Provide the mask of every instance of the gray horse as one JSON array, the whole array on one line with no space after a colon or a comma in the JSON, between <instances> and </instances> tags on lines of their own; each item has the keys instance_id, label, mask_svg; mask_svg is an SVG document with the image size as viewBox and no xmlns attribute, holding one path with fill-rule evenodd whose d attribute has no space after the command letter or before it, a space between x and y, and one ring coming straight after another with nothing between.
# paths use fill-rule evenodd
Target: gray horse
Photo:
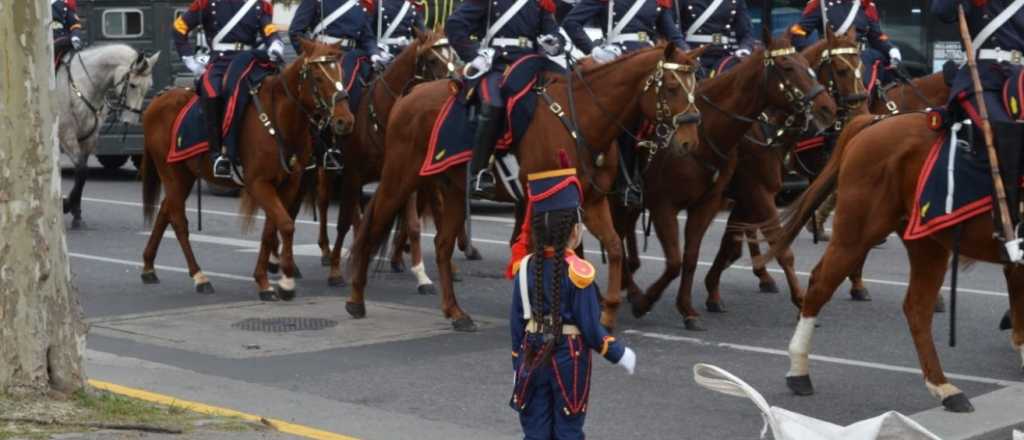
<instances>
[{"instance_id":1,"label":"gray horse","mask_svg":"<svg viewBox=\"0 0 1024 440\"><path fill-rule=\"evenodd\" d=\"M94 153L101 128L112 112L117 120L129 124L138 124L144 99L152 84L152 70L159 57L159 52L148 57L125 44L112 44L92 47L66 57L56 74L56 91L59 120L58 134L61 149L75 165L75 185L64 202L64 212L73 214L72 228L81 227L81 198L87 174L87 162L90 155Z\"/></svg>"}]
</instances>

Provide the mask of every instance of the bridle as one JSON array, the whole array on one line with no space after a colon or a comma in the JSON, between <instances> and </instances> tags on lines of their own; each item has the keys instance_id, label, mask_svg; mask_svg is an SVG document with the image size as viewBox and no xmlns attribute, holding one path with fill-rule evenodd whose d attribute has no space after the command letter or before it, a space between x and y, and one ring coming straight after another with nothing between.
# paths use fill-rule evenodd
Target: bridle
<instances>
[{"instance_id":1,"label":"bridle","mask_svg":"<svg viewBox=\"0 0 1024 440\"><path fill-rule=\"evenodd\" d=\"M861 105L868 97L866 88L863 84L863 63L859 46L849 47L831 48L822 52L821 60L817 67L816 72L822 72L827 68L830 74L827 83L827 88L829 92L835 99L840 109L846 112L851 112ZM842 94L836 79L838 71L834 60L838 60L852 70L854 75L853 93L846 95ZM856 60L856 64L849 61L848 56L852 56Z\"/></svg>"},{"instance_id":2,"label":"bridle","mask_svg":"<svg viewBox=\"0 0 1024 440\"><path fill-rule=\"evenodd\" d=\"M690 65L671 62L659 61L657 68L646 80L643 90L645 93L653 87L656 99L655 104L655 136L658 142L644 141L638 142L638 147L645 147L649 149L648 163L656 152L667 147L670 143L670 136L678 130L683 125L700 123L701 119L698 107L696 106L695 91L697 86L696 69ZM678 82L685 93L687 98L686 106L681 112L673 114L670 104L664 94L665 76L670 76ZM685 75L685 79L680 74Z\"/></svg>"},{"instance_id":3,"label":"bridle","mask_svg":"<svg viewBox=\"0 0 1024 440\"><path fill-rule=\"evenodd\" d=\"M139 52L136 59L129 67L126 73L114 83L112 88L118 89L115 100L110 93L105 94L102 103L97 106L88 100L75 81L71 71L70 62L64 64L72 93L81 100L91 113L94 121L92 126L86 135L78 138L79 142L89 139L98 129L100 125L99 116L106 107L112 111L111 115L115 120L120 118L122 112L129 112L141 116L143 109L127 106L127 93L131 84L129 80L139 63L146 59L146 53ZM97 89L96 84L82 58L81 51L74 53L93 91Z\"/></svg>"},{"instance_id":4,"label":"bridle","mask_svg":"<svg viewBox=\"0 0 1024 440\"><path fill-rule=\"evenodd\" d=\"M451 79L456 78L458 74L454 52L450 49L451 45L447 38L440 38L426 50L426 53L433 56L444 63L447 73L446 78ZM417 52L416 72L414 75L413 85L417 84L445 78L440 77L433 72L426 63L420 63L419 58L421 54Z\"/></svg>"},{"instance_id":5,"label":"bridle","mask_svg":"<svg viewBox=\"0 0 1024 440\"><path fill-rule=\"evenodd\" d=\"M313 92L312 97L315 107L312 113L307 110L301 101L292 96L285 75L280 76L289 99L295 101L300 109L318 130L322 130L329 122L333 110L339 102L346 100L350 97L344 86L339 57L326 55L305 59L299 73L299 79L298 92L300 96L304 84L311 83L310 87ZM318 81L314 80L312 73L314 68L319 69L328 80L333 83L334 89L329 102L322 95ZM336 65L338 74L337 78L333 77L329 68L334 69Z\"/></svg>"}]
</instances>

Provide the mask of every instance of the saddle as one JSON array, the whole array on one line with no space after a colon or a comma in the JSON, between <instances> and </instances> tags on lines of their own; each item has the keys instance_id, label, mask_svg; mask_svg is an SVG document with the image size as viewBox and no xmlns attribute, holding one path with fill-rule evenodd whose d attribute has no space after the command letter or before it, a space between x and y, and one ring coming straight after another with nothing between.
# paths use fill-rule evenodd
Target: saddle
<instances>
[{"instance_id":1,"label":"saddle","mask_svg":"<svg viewBox=\"0 0 1024 440\"><path fill-rule=\"evenodd\" d=\"M251 100L250 91L276 70L275 64L261 51L248 51L237 55L232 61L224 76L224 94L227 98L222 129L222 138L225 146L236 151L240 134L238 126ZM208 137L203 106L197 105L200 98L196 93L179 112L172 127L172 145L167 158L168 164L184 161L208 151Z\"/></svg>"}]
</instances>

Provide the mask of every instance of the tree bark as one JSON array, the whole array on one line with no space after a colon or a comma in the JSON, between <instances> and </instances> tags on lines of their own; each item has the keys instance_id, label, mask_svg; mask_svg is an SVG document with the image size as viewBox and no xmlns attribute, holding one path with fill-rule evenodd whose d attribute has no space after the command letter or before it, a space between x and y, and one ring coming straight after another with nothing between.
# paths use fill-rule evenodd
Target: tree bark
<instances>
[{"instance_id":1,"label":"tree bark","mask_svg":"<svg viewBox=\"0 0 1024 440\"><path fill-rule=\"evenodd\" d=\"M49 0L5 0L0 3L0 393L19 395L58 392L69 393L84 387L84 375L82 369L86 329L76 291L71 284L63 219L53 94L53 75Z\"/></svg>"}]
</instances>

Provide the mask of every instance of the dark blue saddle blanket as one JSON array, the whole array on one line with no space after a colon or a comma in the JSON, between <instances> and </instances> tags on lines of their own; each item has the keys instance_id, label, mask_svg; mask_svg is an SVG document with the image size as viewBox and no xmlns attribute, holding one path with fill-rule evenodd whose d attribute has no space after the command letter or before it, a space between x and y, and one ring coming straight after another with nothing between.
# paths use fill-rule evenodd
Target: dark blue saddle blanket
<instances>
[{"instance_id":1,"label":"dark blue saddle blanket","mask_svg":"<svg viewBox=\"0 0 1024 440\"><path fill-rule=\"evenodd\" d=\"M226 98L222 128L222 138L229 151L237 152L238 141L240 134L239 123L251 99L250 92L252 85L258 84L275 71L275 66L263 51L250 51L235 55L224 76L224 95ZM206 129L205 112L197 94L180 110L172 128L172 145L167 161L171 163L182 161L208 151L208 135Z\"/></svg>"},{"instance_id":2,"label":"dark blue saddle blanket","mask_svg":"<svg viewBox=\"0 0 1024 440\"><path fill-rule=\"evenodd\" d=\"M425 176L441 173L453 166L468 162L471 158L476 121L471 115L479 99L476 90L479 80L462 84L445 102L436 120L429 140L427 154L419 174ZM502 96L506 98L506 116L503 130L497 141L496 149L507 150L514 147L526 132L537 105L538 94L531 91L545 70L562 71L561 67L544 56L536 55L528 55L518 60L506 69L500 89Z\"/></svg>"}]
</instances>

